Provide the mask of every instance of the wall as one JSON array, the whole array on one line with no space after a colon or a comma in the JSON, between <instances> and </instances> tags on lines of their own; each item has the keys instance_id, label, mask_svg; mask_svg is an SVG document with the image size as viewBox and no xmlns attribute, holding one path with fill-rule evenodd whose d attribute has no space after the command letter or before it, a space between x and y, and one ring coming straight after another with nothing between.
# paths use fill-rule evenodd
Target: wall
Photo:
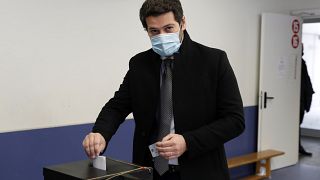
<instances>
[{"instance_id":1,"label":"wall","mask_svg":"<svg viewBox=\"0 0 320 180\"><path fill-rule=\"evenodd\" d=\"M0 132L6 132L22 130L88 123L93 122L104 103L110 98L118 87L128 67L129 58L140 51L147 49L150 43L138 19L138 9L141 4L130 0L115 1L93 0L1 0L0 4L1 10L0 20L1 24L0 33L0 80L1 84L0 105L0 117L1 121ZM123 13L119 13L119 9L123 9Z\"/></svg>"},{"instance_id":2,"label":"wall","mask_svg":"<svg viewBox=\"0 0 320 180\"><path fill-rule=\"evenodd\" d=\"M118 87L128 67L128 61L130 57L139 52L150 48L150 43L138 19L138 11L143 1L121 0L113 1L97 0L0 0L0 80L1 84L0 103L0 133L1 141L6 142L19 143L17 151L13 151L11 146L0 145L1 149L7 150L3 156L16 158L16 154L21 154L25 157L31 157L38 154L37 158L46 161L46 153L62 138L54 136L60 131L54 131L51 139L45 139L43 134L32 134L33 131L40 132L52 127L61 128L66 131L70 127L75 127L75 137L80 137L91 128L77 128L93 122L104 103L110 98ZM320 8L320 1L312 0L251 0L235 1L227 0L223 1L213 0L181 0L184 7L188 30L192 39L209 46L220 48L226 51L236 74L245 106L255 108L257 104L259 64L260 13L265 12L288 13L292 10ZM60 159L58 155L53 157L60 162L72 160L72 151L68 153ZM0 167L6 166L7 161L0 161ZM16 138L10 138L17 133L23 133ZM47 140L51 140L48 144L39 142ZM249 125L252 131L256 130L254 126ZM251 139L250 143L254 146L255 142ZM64 143L73 140L65 139ZM29 150L29 146L36 149ZM236 146L234 152L240 147ZM51 160L48 164L55 163ZM30 168L36 168L31 164Z\"/></svg>"},{"instance_id":3,"label":"wall","mask_svg":"<svg viewBox=\"0 0 320 180\"><path fill-rule=\"evenodd\" d=\"M22 130L88 123L94 122L96 115L105 102L113 95L128 68L128 62L130 57L139 52L150 48L150 42L138 19L138 10L141 5L142 1L123 0L119 1L90 0L1 0L0 5L1 9L0 48L0 80L1 84L0 105L0 117L1 123L0 132L6 132ZM245 106L257 105L259 53L259 30L260 13L265 12L274 12L287 13L291 10L304 9L320 7L320 1L307 0L303 1L295 0L266 0L262 1L248 0L240 1L182 0L187 20L187 27L193 39L206 45L223 49L227 52L238 79Z\"/></svg>"}]
</instances>

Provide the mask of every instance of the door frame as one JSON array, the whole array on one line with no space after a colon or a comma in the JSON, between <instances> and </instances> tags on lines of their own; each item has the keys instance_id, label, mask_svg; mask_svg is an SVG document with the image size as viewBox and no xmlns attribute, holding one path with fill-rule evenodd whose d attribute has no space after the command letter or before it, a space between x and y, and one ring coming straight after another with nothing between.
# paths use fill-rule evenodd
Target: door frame
<instances>
[{"instance_id":1,"label":"door frame","mask_svg":"<svg viewBox=\"0 0 320 180\"><path fill-rule=\"evenodd\" d=\"M305 128L301 127L301 135L304 136L315 137L320 138L320 129L313 129ZM320 23L320 17L317 15L311 15L309 16L301 17L303 21L303 24L308 23L308 24L311 23ZM302 37L303 39L303 35L302 33ZM319 10L320 12L320 9Z\"/></svg>"},{"instance_id":2,"label":"door frame","mask_svg":"<svg viewBox=\"0 0 320 180\"><path fill-rule=\"evenodd\" d=\"M302 20L302 24L307 23L320 23L320 8L316 9L312 9L298 10L294 10L290 12L290 15L295 16L297 16L301 18ZM305 136L316 137L320 137L320 130L311 129L305 128L301 128L301 135ZM303 27L302 25L301 28ZM303 34L302 37L303 39Z\"/></svg>"}]
</instances>

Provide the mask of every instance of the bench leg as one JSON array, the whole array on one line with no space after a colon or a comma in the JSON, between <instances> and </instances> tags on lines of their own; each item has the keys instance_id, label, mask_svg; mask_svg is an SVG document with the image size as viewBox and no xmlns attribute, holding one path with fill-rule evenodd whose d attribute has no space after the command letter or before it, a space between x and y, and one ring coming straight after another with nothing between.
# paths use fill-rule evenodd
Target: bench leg
<instances>
[{"instance_id":1,"label":"bench leg","mask_svg":"<svg viewBox=\"0 0 320 180\"><path fill-rule=\"evenodd\" d=\"M256 175L262 176L265 177L271 178L271 173L270 162L270 158L267 158L267 159L259 161L256 164Z\"/></svg>"}]
</instances>

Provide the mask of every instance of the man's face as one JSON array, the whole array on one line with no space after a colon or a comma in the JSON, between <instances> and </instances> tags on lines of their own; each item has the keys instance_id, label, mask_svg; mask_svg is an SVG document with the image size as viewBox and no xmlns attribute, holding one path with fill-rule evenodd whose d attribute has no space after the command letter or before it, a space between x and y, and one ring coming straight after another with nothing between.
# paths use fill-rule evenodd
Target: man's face
<instances>
[{"instance_id":1,"label":"man's face","mask_svg":"<svg viewBox=\"0 0 320 180\"><path fill-rule=\"evenodd\" d=\"M179 31L180 29L181 31L185 30L186 26L185 25L185 17L182 18L181 25L181 30L179 23L175 20L173 12L167 12L169 13L162 14L158 16L150 16L146 18L147 30L149 37L151 37L159 34L170 33L174 33Z\"/></svg>"}]
</instances>

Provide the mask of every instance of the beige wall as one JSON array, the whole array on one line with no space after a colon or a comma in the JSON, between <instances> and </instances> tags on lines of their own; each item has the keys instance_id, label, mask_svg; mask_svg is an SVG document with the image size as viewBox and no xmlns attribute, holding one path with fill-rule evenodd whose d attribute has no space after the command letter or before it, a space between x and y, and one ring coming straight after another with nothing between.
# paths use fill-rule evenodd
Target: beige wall
<instances>
[{"instance_id":1,"label":"beige wall","mask_svg":"<svg viewBox=\"0 0 320 180\"><path fill-rule=\"evenodd\" d=\"M124 0L0 0L0 81L1 85L0 102L0 132L94 122L100 109L118 87L128 67L129 58L139 52L150 48L150 43L138 19L138 11L143 1ZM189 33L193 39L206 45L223 49L227 52L238 79L245 106L257 105L259 61L259 29L260 13L265 12L288 13L292 10L320 8L320 1L316 0L219 0L182 0L187 20Z\"/></svg>"}]
</instances>

